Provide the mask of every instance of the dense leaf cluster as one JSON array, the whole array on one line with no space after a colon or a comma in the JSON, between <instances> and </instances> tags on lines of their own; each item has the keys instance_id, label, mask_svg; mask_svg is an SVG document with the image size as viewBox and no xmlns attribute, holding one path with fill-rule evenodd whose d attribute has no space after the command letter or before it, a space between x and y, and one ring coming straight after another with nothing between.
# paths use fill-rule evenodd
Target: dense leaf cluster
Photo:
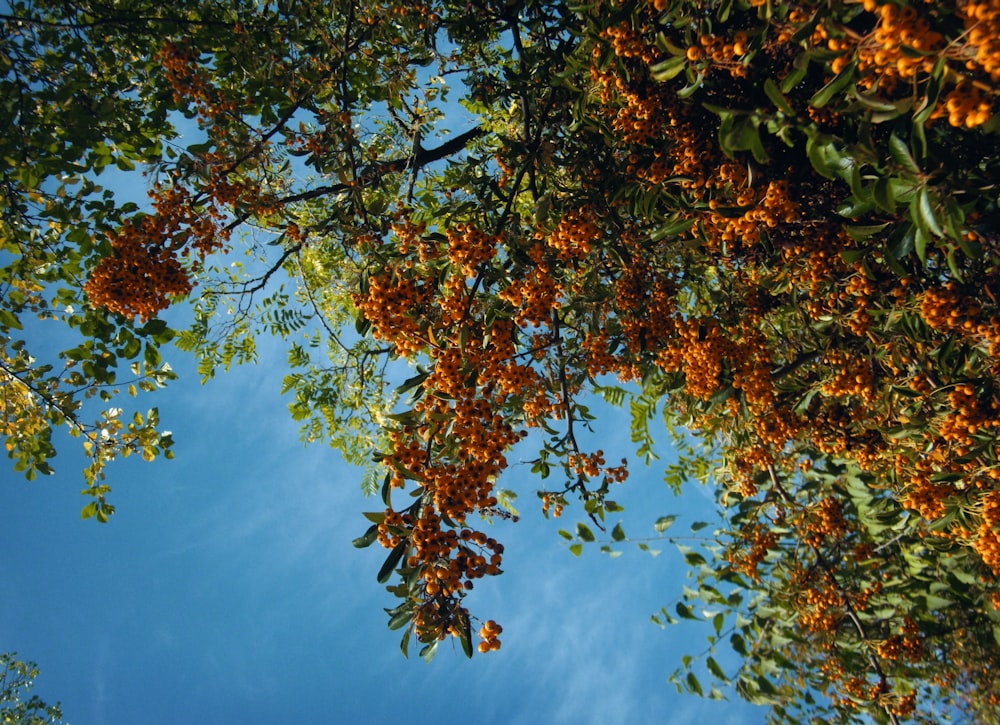
<instances>
[{"instance_id":1,"label":"dense leaf cluster","mask_svg":"<svg viewBox=\"0 0 1000 725\"><path fill-rule=\"evenodd\" d=\"M62 713L59 704L49 705L30 691L39 672L36 663L18 660L16 652L0 653L0 720L6 725L57 725L62 722Z\"/></svg>"}]
</instances>

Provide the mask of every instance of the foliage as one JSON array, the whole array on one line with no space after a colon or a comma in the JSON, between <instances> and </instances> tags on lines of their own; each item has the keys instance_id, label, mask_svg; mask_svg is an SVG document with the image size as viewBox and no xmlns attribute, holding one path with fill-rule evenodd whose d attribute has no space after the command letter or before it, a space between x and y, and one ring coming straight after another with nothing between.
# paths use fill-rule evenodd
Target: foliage
<instances>
[{"instance_id":1,"label":"foliage","mask_svg":"<svg viewBox=\"0 0 1000 725\"><path fill-rule=\"evenodd\" d=\"M105 500L104 465L116 457L137 453L148 459L170 452L171 435L158 432L156 409L129 418L120 407L109 405L123 388L132 396L161 387L174 376L160 357L159 349L174 333L159 319L141 325L91 306L81 292L91 258L106 246L105 235L120 226L139 207L119 199L97 179L159 158L163 151L161 139L170 129L163 106L144 94L138 79L155 71L155 64L129 29L133 21L108 23L66 4L61 23L50 23L25 3L14 2L0 19L0 118L6 131L0 141L0 297L0 431L8 455L29 480L52 471L50 459L56 454L52 431L61 427L82 441L88 455L84 494L93 497L82 513L104 522L115 509ZM108 43L91 43L90 29L106 26ZM70 346L57 351L53 339Z\"/></svg>"},{"instance_id":2,"label":"foliage","mask_svg":"<svg viewBox=\"0 0 1000 725\"><path fill-rule=\"evenodd\" d=\"M34 663L17 660L16 653L1 653L0 658L0 721L6 725L55 725L62 722L62 713L59 704L49 706L37 696L33 694L25 700L32 688L35 679L40 672Z\"/></svg>"},{"instance_id":3,"label":"foliage","mask_svg":"<svg viewBox=\"0 0 1000 725\"><path fill-rule=\"evenodd\" d=\"M429 654L452 634L471 656L473 617L463 602L479 578L500 573L503 548L474 518L513 519L497 486L513 446L536 444L543 513L558 516L575 500L589 519L567 535L578 553L619 509L612 493L628 470L578 442L594 420L590 392L630 408L640 458L658 456L650 422L664 415L683 457L666 474L677 491L695 476L717 490L721 522L703 547L682 552L696 583L672 609L679 618L697 617L696 601L712 610L708 675L769 708L775 722L939 720L935 702L951 703L979 721L996 720L1000 695L991 673L1000 653L1000 469L997 458L1000 400L995 359L1000 346L997 81L1000 77L1000 8L994 0L933 3L683 0L355 3L351 0L266 4L202 0L155 8L133 2L125 18L113 2L14 4L25 45L8 44L8 77L23 78L21 96L64 93L44 113L71 113L72 69L37 78L31 57L83 58L110 99L130 121L77 134L68 151L40 148L51 168L17 158L6 181L11 209L44 192L9 246L16 259L61 249L48 278L26 261L6 274L36 292L85 275L84 319L102 321L89 361L123 334L119 358L139 354L128 340L169 334L156 315L183 298L193 300L194 323L177 341L200 356L202 376L255 357L255 337L269 333L288 340L290 372L283 384L306 439L328 438L355 462L375 453L383 507L355 543L390 550L377 576L399 600L388 622ZM147 164L150 207L92 206L93 178L107 158ZM72 237L60 227L30 247L41 223L62 214L82 230ZM713 651L726 642L744 661L735 675L724 672ZM37 386L19 390L20 409L52 410ZM488 619L479 629L481 652L499 648L500 625ZM678 681L702 694L695 658L685 658ZM48 191L69 167L79 180L77 196ZM51 130L52 124L13 110L15 125ZM619 524L604 546L627 540Z\"/></svg>"}]
</instances>

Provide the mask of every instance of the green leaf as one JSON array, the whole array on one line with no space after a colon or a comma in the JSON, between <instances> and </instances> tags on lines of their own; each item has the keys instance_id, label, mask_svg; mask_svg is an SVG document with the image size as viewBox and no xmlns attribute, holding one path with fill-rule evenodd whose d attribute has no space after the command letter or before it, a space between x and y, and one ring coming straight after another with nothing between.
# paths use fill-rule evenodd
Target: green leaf
<instances>
[{"instance_id":1,"label":"green leaf","mask_svg":"<svg viewBox=\"0 0 1000 725\"><path fill-rule=\"evenodd\" d=\"M945 55L941 55L935 63L926 87L926 94L920 105L915 110L913 119L915 136L918 127L922 136L924 123L928 120L937 104L947 71L947 59ZM926 150L922 149L921 157Z\"/></svg>"},{"instance_id":2,"label":"green leaf","mask_svg":"<svg viewBox=\"0 0 1000 725\"><path fill-rule=\"evenodd\" d=\"M917 226L913 238L915 252L922 265L926 265L926 251L927 245L930 240L929 237L922 227Z\"/></svg>"},{"instance_id":3,"label":"green leaf","mask_svg":"<svg viewBox=\"0 0 1000 725\"><path fill-rule=\"evenodd\" d=\"M666 238L677 236L689 230L695 224L696 220L694 217L688 218L680 217L660 227L650 234L650 240L654 242L659 242Z\"/></svg>"},{"instance_id":4,"label":"green leaf","mask_svg":"<svg viewBox=\"0 0 1000 725\"><path fill-rule=\"evenodd\" d=\"M923 184L918 191L916 196L918 217L920 223L928 230L938 237L943 237L944 233L939 224L933 209L929 192L927 186Z\"/></svg>"},{"instance_id":5,"label":"green leaf","mask_svg":"<svg viewBox=\"0 0 1000 725\"><path fill-rule=\"evenodd\" d=\"M582 523L577 523L576 526L577 537L583 541L588 542L592 542L595 540L595 536L589 527Z\"/></svg>"},{"instance_id":6,"label":"green leaf","mask_svg":"<svg viewBox=\"0 0 1000 725\"><path fill-rule=\"evenodd\" d=\"M762 142L757 118L747 116L738 117L732 112L722 109L718 109L721 121L719 131L719 144L722 151L728 156L732 157L736 151L743 151L750 150L756 161L762 164L768 163L769 159Z\"/></svg>"},{"instance_id":7,"label":"green leaf","mask_svg":"<svg viewBox=\"0 0 1000 725\"><path fill-rule=\"evenodd\" d=\"M705 77L704 71L699 71L694 79L689 82L689 84L677 92L677 96L681 99L687 99L694 95L701 87ZM687 77L690 79L690 72Z\"/></svg>"},{"instance_id":8,"label":"green leaf","mask_svg":"<svg viewBox=\"0 0 1000 725\"><path fill-rule=\"evenodd\" d=\"M413 632L412 628L408 628L404 633L400 643L400 649L404 657L404 658L408 658L408 653L409 643Z\"/></svg>"},{"instance_id":9,"label":"green leaf","mask_svg":"<svg viewBox=\"0 0 1000 725\"><path fill-rule=\"evenodd\" d=\"M704 695L702 687L698 679L693 672L688 672L685 678L689 691L700 696Z\"/></svg>"},{"instance_id":10,"label":"green leaf","mask_svg":"<svg viewBox=\"0 0 1000 725\"><path fill-rule=\"evenodd\" d=\"M407 542L401 542L392 550L380 569L377 576L377 581L383 584L388 581L396 567L402 558L407 546Z\"/></svg>"},{"instance_id":11,"label":"green leaf","mask_svg":"<svg viewBox=\"0 0 1000 725\"><path fill-rule=\"evenodd\" d=\"M780 89L783 93L790 93L805 77L808 71L808 63L806 55L801 55L795 62L791 71L786 75L781 84ZM799 62L804 59L806 62Z\"/></svg>"},{"instance_id":12,"label":"green leaf","mask_svg":"<svg viewBox=\"0 0 1000 725\"><path fill-rule=\"evenodd\" d=\"M142 327L137 330L138 333L144 336L155 337L162 335L170 331L167 324L163 319L154 319L145 323Z\"/></svg>"},{"instance_id":13,"label":"green leaf","mask_svg":"<svg viewBox=\"0 0 1000 725\"><path fill-rule=\"evenodd\" d=\"M81 518L85 520L94 517L98 512L98 503L95 501L84 506L81 512Z\"/></svg>"},{"instance_id":14,"label":"green leaf","mask_svg":"<svg viewBox=\"0 0 1000 725\"><path fill-rule=\"evenodd\" d=\"M763 87L765 93L772 102L782 112L789 116L794 116L795 112L776 84L771 78L767 78L764 82Z\"/></svg>"},{"instance_id":15,"label":"green leaf","mask_svg":"<svg viewBox=\"0 0 1000 725\"><path fill-rule=\"evenodd\" d=\"M687 66L687 61L685 56L672 57L650 66L649 71L654 81L663 82L673 79L685 70Z\"/></svg>"},{"instance_id":16,"label":"green leaf","mask_svg":"<svg viewBox=\"0 0 1000 725\"><path fill-rule=\"evenodd\" d=\"M388 623L388 628L391 630L399 629L411 622L413 618L413 612L410 608L397 613L392 616Z\"/></svg>"},{"instance_id":17,"label":"green leaf","mask_svg":"<svg viewBox=\"0 0 1000 725\"><path fill-rule=\"evenodd\" d=\"M954 604L953 600L942 597L935 594L927 593L921 597L926 603L928 611L936 611L950 607Z\"/></svg>"},{"instance_id":18,"label":"green leaf","mask_svg":"<svg viewBox=\"0 0 1000 725\"><path fill-rule=\"evenodd\" d=\"M19 319L11 312L5 309L0 309L0 329L7 330L14 329L19 330L23 329Z\"/></svg>"},{"instance_id":19,"label":"green leaf","mask_svg":"<svg viewBox=\"0 0 1000 725\"><path fill-rule=\"evenodd\" d=\"M746 657L748 652L744 638L739 633L734 633L730 638L730 644L735 652L741 656Z\"/></svg>"},{"instance_id":20,"label":"green leaf","mask_svg":"<svg viewBox=\"0 0 1000 725\"><path fill-rule=\"evenodd\" d=\"M951 272L955 279L961 282L963 280L963 276L957 262L955 249L949 249L946 255L946 261Z\"/></svg>"},{"instance_id":21,"label":"green leaf","mask_svg":"<svg viewBox=\"0 0 1000 725\"><path fill-rule=\"evenodd\" d=\"M889 140L889 148L891 157L898 165L915 174L919 174L920 170L912 156L906 143L899 138L895 133L891 133Z\"/></svg>"},{"instance_id":22,"label":"green leaf","mask_svg":"<svg viewBox=\"0 0 1000 725\"><path fill-rule=\"evenodd\" d=\"M810 99L809 104L815 108L821 108L829 103L836 94L848 86L853 79L857 63L856 59L850 63L839 73Z\"/></svg>"},{"instance_id":23,"label":"green leaf","mask_svg":"<svg viewBox=\"0 0 1000 725\"><path fill-rule=\"evenodd\" d=\"M845 225L845 230L854 241L863 242L867 240L872 236L884 230L890 223L885 223L870 225ZM868 253L869 249L860 249L856 250L845 250L841 252L841 256L847 264L852 264Z\"/></svg>"},{"instance_id":24,"label":"green leaf","mask_svg":"<svg viewBox=\"0 0 1000 725\"><path fill-rule=\"evenodd\" d=\"M669 515L658 518L654 525L654 527L657 533L662 534L676 521L677 517L676 515Z\"/></svg>"},{"instance_id":25,"label":"green leaf","mask_svg":"<svg viewBox=\"0 0 1000 725\"><path fill-rule=\"evenodd\" d=\"M155 345L147 342L144 351L144 360L149 367L158 368L161 362L161 357L159 351Z\"/></svg>"},{"instance_id":26,"label":"green leaf","mask_svg":"<svg viewBox=\"0 0 1000 725\"><path fill-rule=\"evenodd\" d=\"M706 660L706 665L710 673L718 679L724 682L728 682L728 679L721 667L713 657L709 656Z\"/></svg>"},{"instance_id":27,"label":"green leaf","mask_svg":"<svg viewBox=\"0 0 1000 725\"><path fill-rule=\"evenodd\" d=\"M677 602L675 609L678 615L684 619L697 620L698 618L693 612L690 606L687 605L682 602Z\"/></svg>"},{"instance_id":28,"label":"green leaf","mask_svg":"<svg viewBox=\"0 0 1000 725\"><path fill-rule=\"evenodd\" d=\"M612 540L617 542L625 540L626 536L622 527L621 523L617 523L612 530L611 534Z\"/></svg>"},{"instance_id":29,"label":"green leaf","mask_svg":"<svg viewBox=\"0 0 1000 725\"><path fill-rule=\"evenodd\" d=\"M814 132L808 135L806 146L806 153L813 168L821 175L829 179L834 179L841 175L850 164L844 155L839 152L833 140L827 137Z\"/></svg>"},{"instance_id":30,"label":"green leaf","mask_svg":"<svg viewBox=\"0 0 1000 725\"><path fill-rule=\"evenodd\" d=\"M694 567L700 566L706 563L706 560L703 555L697 552L689 552L685 554L685 559L688 565Z\"/></svg>"},{"instance_id":31,"label":"green leaf","mask_svg":"<svg viewBox=\"0 0 1000 725\"><path fill-rule=\"evenodd\" d=\"M459 637L463 651L467 658L472 658L473 654L471 626L469 616L463 612L459 617Z\"/></svg>"},{"instance_id":32,"label":"green leaf","mask_svg":"<svg viewBox=\"0 0 1000 725\"><path fill-rule=\"evenodd\" d=\"M426 662L431 662L436 653L437 648L439 644L438 640L424 646L418 655Z\"/></svg>"},{"instance_id":33,"label":"green leaf","mask_svg":"<svg viewBox=\"0 0 1000 725\"><path fill-rule=\"evenodd\" d=\"M428 372L422 372L407 379L396 389L396 393L401 395L419 386L429 377L430 373Z\"/></svg>"},{"instance_id":34,"label":"green leaf","mask_svg":"<svg viewBox=\"0 0 1000 725\"><path fill-rule=\"evenodd\" d=\"M656 46L664 52L677 56L686 56L686 50L673 43L663 32L658 32L656 39Z\"/></svg>"},{"instance_id":35,"label":"green leaf","mask_svg":"<svg viewBox=\"0 0 1000 725\"><path fill-rule=\"evenodd\" d=\"M365 548L369 546L377 540L378 530L378 524L372 524L362 536L355 538L352 542L353 546L357 548Z\"/></svg>"},{"instance_id":36,"label":"green leaf","mask_svg":"<svg viewBox=\"0 0 1000 725\"><path fill-rule=\"evenodd\" d=\"M873 197L876 204L881 209L890 213L895 213L896 209L896 201L892 185L889 179L885 178L878 178L873 187Z\"/></svg>"}]
</instances>

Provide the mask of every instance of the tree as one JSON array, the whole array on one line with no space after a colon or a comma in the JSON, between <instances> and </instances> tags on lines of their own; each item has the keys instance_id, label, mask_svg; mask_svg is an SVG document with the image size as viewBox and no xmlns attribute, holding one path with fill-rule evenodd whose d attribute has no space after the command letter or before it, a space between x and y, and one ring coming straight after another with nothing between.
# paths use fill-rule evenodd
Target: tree
<instances>
[{"instance_id":1,"label":"tree","mask_svg":"<svg viewBox=\"0 0 1000 725\"><path fill-rule=\"evenodd\" d=\"M28 695L39 672L36 663L19 661L16 657L16 653L1 653L0 658L0 718L5 725L55 725L62 722L62 713L59 704L49 706L33 693L27 700L22 699Z\"/></svg>"},{"instance_id":2,"label":"tree","mask_svg":"<svg viewBox=\"0 0 1000 725\"><path fill-rule=\"evenodd\" d=\"M114 509L105 496L109 489L102 480L104 464L119 456L138 452L148 459L170 451L170 435L158 433L156 409L126 417L119 406L106 406L123 386L132 394L162 386L173 377L157 351L173 334L157 319L142 325L108 315L87 302L81 289L88 274L88 262L106 234L139 208L134 203L122 203L96 181L109 168L128 170L162 157L162 141L169 129L165 109L143 95L136 79L156 67L138 40L129 37L129 22L112 22L88 17L83 9L67 3L55 17L36 13L26 3L13 3L2 17L0 111L8 131L0 141L2 218L0 236L0 428L8 454L29 479L51 472L50 459L56 454L52 431L61 427L82 440L89 456L84 493L94 498L82 512L105 522ZM100 27L109 33L108 44L94 43L90 36ZM62 351L53 350L53 338L70 345Z\"/></svg>"},{"instance_id":3,"label":"tree","mask_svg":"<svg viewBox=\"0 0 1000 725\"><path fill-rule=\"evenodd\" d=\"M87 359L138 356L141 336L165 343L172 333L156 315L187 299L195 320L175 341L200 357L203 377L255 356L254 339L267 332L289 340L291 410L308 440L327 438L353 462L376 458L363 485L384 500L356 545L382 544L390 552L377 576L399 600L388 621L429 653L451 634L472 654L473 617L464 602L478 578L499 573L504 546L473 519L510 517L499 484L512 446L536 444L542 512L557 516L576 499L589 519L576 525L581 545L618 509L613 493L628 469L580 446L579 430L594 423L589 392L630 407L640 457L656 458L648 421L663 414L685 455L667 474L679 490L689 477L711 482L718 494L722 522L701 550L684 550L697 584L662 619L695 617L690 601L713 607L709 655L686 659L677 681L701 694L698 666L786 723L816 718L938 721L935 702L952 703L975 719L996 720L1000 694L991 672L1000 651L1000 492L997 456L1000 398L994 357L1000 343L997 82L1000 77L1000 9L995 2L770 3L747 0L578 2L254 3L201 0L171 5L101 2L16 4L3 22L19 29L7 46L7 78L22 94L5 112L54 170L17 157L5 185L10 213L8 285L26 278L48 316L47 290L72 278L67 293L101 332ZM69 113L75 93L98 98L113 80L125 122L83 130L23 111L32 97L62 99L44 113ZM147 210L94 201L93 175L111 163L145 165L151 196ZM20 387L12 410L45 426L55 405L34 387ZM727 676L713 655L724 644L744 658L739 672ZM477 627L483 652L499 647L500 625L488 619ZM61 250L45 279L25 260L50 248ZM77 237L59 226L33 246L38 222L75 219ZM79 179L77 195L49 191L66 168ZM44 55L59 59L49 77L32 76ZM628 539L619 524L606 546ZM80 384L106 382L85 370ZM68 60L86 58L81 78Z\"/></svg>"}]
</instances>

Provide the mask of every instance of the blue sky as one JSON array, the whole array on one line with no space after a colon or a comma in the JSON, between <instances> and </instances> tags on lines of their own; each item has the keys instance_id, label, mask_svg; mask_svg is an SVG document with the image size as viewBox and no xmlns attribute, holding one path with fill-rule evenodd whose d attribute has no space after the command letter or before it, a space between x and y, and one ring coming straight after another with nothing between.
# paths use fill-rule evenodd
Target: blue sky
<instances>
[{"instance_id":1,"label":"blue sky","mask_svg":"<svg viewBox=\"0 0 1000 725\"><path fill-rule=\"evenodd\" d=\"M689 723L709 717L718 725L763 723L764 711L737 701L715 702L677 693L667 679L682 654L704 651L706 629L678 627L659 630L648 617L679 594L687 572L668 546L656 559L631 548L614 560L594 550L573 558L556 530L573 526L581 507L569 508L561 521L542 519L528 466L512 466L502 484L521 492L521 521L495 523L495 536L506 544L504 575L479 582L468 601L474 614L503 624L502 650L468 660L447 642L431 664L399 654L398 633L387 630L384 609L395 603L374 578L385 552L378 547L358 551L349 543L367 527L359 512L380 508L359 491L360 473L323 446L304 447L279 395L282 359L276 355L200 386L191 361L178 351L168 355L182 379L151 398L176 440L176 460L150 464L130 459L114 466L108 474L118 512L107 526L79 519L81 478L71 445L62 447L55 475L28 484L10 471L3 472L4 552L0 560L5 596L0 599L0 646L42 666L36 691L48 700L61 700L67 720L75 725L201 723ZM626 532L649 536L657 516L680 512L704 519L711 506L700 490L676 499L660 480L660 470L633 463L633 478L619 490ZM598 430L609 461L631 453L626 418L610 410Z\"/></svg>"}]
</instances>

